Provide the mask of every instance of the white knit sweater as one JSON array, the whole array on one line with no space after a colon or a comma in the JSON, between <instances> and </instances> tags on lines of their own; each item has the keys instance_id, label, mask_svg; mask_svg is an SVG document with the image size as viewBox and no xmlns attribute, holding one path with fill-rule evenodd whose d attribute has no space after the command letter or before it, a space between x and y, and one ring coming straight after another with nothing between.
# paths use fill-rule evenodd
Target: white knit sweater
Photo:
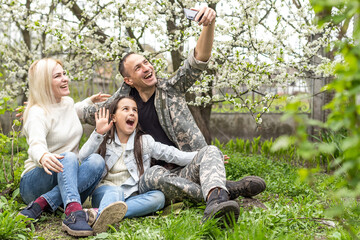
<instances>
[{"instance_id":1,"label":"white knit sweater","mask_svg":"<svg viewBox=\"0 0 360 240\"><path fill-rule=\"evenodd\" d=\"M47 111L37 105L32 106L30 110L24 126L24 131L29 147L28 151L29 159L25 161L25 169L21 176L28 172L36 167L42 167L39 162L42 156L46 153L53 153L60 154L66 152L73 152L78 154L79 141L80 141L83 131L81 123L79 119L83 116L81 109L86 105L91 105L92 101L88 98L74 105L73 99L69 97L63 97L60 103L50 105Z\"/></svg>"}]
</instances>

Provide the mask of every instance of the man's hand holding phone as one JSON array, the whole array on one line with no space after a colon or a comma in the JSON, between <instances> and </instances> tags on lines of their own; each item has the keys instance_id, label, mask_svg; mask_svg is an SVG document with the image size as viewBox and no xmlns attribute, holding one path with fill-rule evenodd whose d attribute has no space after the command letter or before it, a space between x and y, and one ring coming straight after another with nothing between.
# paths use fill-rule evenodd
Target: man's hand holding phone
<instances>
[{"instance_id":1,"label":"man's hand holding phone","mask_svg":"<svg viewBox=\"0 0 360 240\"><path fill-rule=\"evenodd\" d=\"M199 9L184 9L185 16L189 19L194 21L198 22L199 25L207 26L212 24L215 21L216 13L214 10L208 7L203 7L198 10Z\"/></svg>"}]
</instances>

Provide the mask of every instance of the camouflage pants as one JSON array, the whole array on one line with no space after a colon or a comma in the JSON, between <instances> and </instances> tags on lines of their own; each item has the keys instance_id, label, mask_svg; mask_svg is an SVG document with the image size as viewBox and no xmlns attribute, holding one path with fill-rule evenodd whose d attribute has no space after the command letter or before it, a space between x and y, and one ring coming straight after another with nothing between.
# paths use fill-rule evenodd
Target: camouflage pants
<instances>
[{"instance_id":1,"label":"camouflage pants","mask_svg":"<svg viewBox=\"0 0 360 240\"><path fill-rule=\"evenodd\" d=\"M223 159L223 155L217 147L213 146L207 146L202 148L190 163L186 166L172 171L157 165L152 167L145 172L140 179L139 184L139 192L142 193L152 190L161 190L164 194L166 198L166 203L182 201L185 198L189 198L194 201L199 202L205 200L210 190L216 187L218 187L226 190L225 184L226 178L225 169Z\"/></svg>"}]
</instances>

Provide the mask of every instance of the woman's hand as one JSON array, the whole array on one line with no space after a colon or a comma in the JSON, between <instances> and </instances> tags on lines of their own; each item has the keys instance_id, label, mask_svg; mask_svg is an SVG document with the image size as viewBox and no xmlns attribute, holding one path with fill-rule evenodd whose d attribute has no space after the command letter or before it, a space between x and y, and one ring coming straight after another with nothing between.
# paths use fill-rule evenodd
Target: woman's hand
<instances>
[{"instance_id":1,"label":"woman's hand","mask_svg":"<svg viewBox=\"0 0 360 240\"><path fill-rule=\"evenodd\" d=\"M96 127L96 132L103 135L104 134L110 130L113 124L113 123L112 119L109 124L109 110L104 108L100 108L98 112L95 113Z\"/></svg>"},{"instance_id":2,"label":"woman's hand","mask_svg":"<svg viewBox=\"0 0 360 240\"><path fill-rule=\"evenodd\" d=\"M52 175L52 172L50 171L57 172L55 173L63 172L63 166L59 160L57 159L61 159L65 157L58 154L46 153L45 153L40 160L40 164L43 166L44 170L47 174Z\"/></svg>"},{"instance_id":3,"label":"woman's hand","mask_svg":"<svg viewBox=\"0 0 360 240\"><path fill-rule=\"evenodd\" d=\"M93 103L96 103L105 101L110 97L112 96L108 94L102 94L100 91L99 93L91 96L90 99Z\"/></svg>"}]
</instances>

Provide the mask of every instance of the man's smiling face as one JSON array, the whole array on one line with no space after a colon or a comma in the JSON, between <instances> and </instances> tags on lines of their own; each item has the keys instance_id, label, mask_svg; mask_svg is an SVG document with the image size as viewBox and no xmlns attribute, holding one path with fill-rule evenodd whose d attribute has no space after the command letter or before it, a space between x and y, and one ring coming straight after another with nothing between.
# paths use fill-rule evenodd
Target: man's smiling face
<instances>
[{"instance_id":1,"label":"man's smiling face","mask_svg":"<svg viewBox=\"0 0 360 240\"><path fill-rule=\"evenodd\" d=\"M136 54L132 54L127 57L124 63L124 67L128 77L124 77L124 81L131 86L136 88L139 92L142 91L148 91L155 88L157 81L156 75L153 67L149 61L143 56Z\"/></svg>"}]
</instances>

